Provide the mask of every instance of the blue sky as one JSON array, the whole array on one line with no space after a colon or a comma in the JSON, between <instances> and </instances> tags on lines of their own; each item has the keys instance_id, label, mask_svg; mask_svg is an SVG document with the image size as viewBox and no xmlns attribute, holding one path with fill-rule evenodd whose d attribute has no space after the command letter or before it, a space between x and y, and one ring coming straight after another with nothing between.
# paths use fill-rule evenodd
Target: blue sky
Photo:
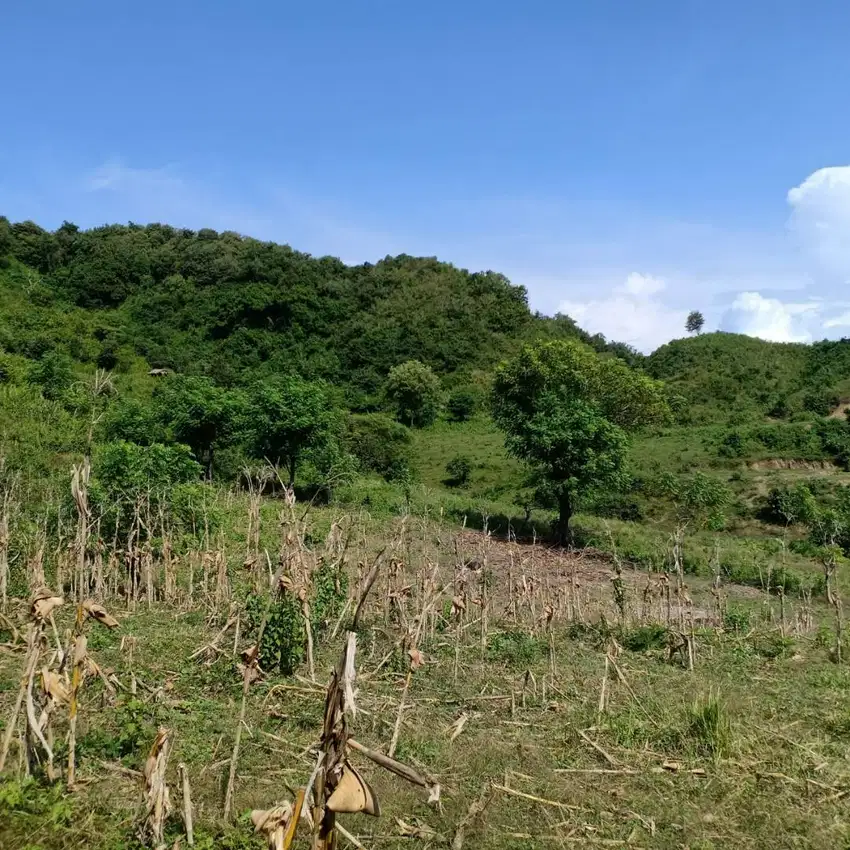
<instances>
[{"instance_id":1,"label":"blue sky","mask_svg":"<svg viewBox=\"0 0 850 850\"><path fill-rule=\"evenodd\" d=\"M703 309L708 325L783 340L850 335L850 48L850 4L836 0L648 0L433 2L159 2L132 4L92 2L13 4L3 14L0 66L5 80L0 138L0 214L56 227L66 219L83 226L127 220L234 230L355 262L397 253L433 255L469 268L492 268L527 286L532 306L547 313L565 309L587 327L647 350L680 333L688 309Z\"/></svg>"}]
</instances>

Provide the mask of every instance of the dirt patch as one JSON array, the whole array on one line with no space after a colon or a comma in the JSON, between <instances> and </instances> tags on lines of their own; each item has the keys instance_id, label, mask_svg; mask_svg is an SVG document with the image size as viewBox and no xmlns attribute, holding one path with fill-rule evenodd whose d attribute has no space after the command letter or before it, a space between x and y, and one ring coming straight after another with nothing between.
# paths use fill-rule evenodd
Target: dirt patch
<instances>
[{"instance_id":1,"label":"dirt patch","mask_svg":"<svg viewBox=\"0 0 850 850\"><path fill-rule=\"evenodd\" d=\"M845 420L847 411L850 410L850 402L843 401L829 414L829 418L841 419Z\"/></svg>"},{"instance_id":2,"label":"dirt patch","mask_svg":"<svg viewBox=\"0 0 850 850\"><path fill-rule=\"evenodd\" d=\"M790 470L799 470L820 471L834 473L842 470L831 461L807 461L776 458L762 460L749 462L745 466L752 470L777 470L781 469Z\"/></svg>"},{"instance_id":3,"label":"dirt patch","mask_svg":"<svg viewBox=\"0 0 850 850\"><path fill-rule=\"evenodd\" d=\"M579 597L585 613L591 619L604 615L611 623L617 620L617 612L613 603L612 580L615 576L613 559L610 554L590 549L572 552L559 547L511 541L493 537L487 538L482 532L464 531L457 536L458 552L472 574L478 574L485 558L488 570L495 580L491 591L496 605L509 603L511 578L516 586L529 587L533 584L542 591L542 596L548 599L558 599L571 593ZM661 617L661 575L634 568L631 563L624 561L622 575L633 611L639 610L648 582L651 610ZM715 617L711 610L709 581L687 575L686 591L693 599L693 613L696 623L713 624ZM735 593L740 589L747 596L752 588L736 588ZM672 609L673 616L678 618L678 609L674 603Z\"/></svg>"}]
</instances>

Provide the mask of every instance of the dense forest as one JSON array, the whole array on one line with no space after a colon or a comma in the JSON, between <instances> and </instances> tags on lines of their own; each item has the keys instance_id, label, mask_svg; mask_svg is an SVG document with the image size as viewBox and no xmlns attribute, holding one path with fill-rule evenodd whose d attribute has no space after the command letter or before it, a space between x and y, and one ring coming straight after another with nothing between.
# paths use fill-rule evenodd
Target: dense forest
<instances>
[{"instance_id":1,"label":"dense forest","mask_svg":"<svg viewBox=\"0 0 850 850\"><path fill-rule=\"evenodd\" d=\"M296 371L306 378L327 380L344 389L352 409L369 409L391 367L408 360L423 361L451 386L476 380L527 339L573 337L634 362L640 358L636 351L583 332L568 316L544 317L529 310L526 290L493 271L471 273L432 258L388 257L378 263L349 266L332 257L315 258L286 246L206 229L194 231L156 224L100 227L86 232L69 223L50 233L31 222L11 223L0 217L0 255L28 267L7 264L7 283L17 281L36 311L36 316L6 316L1 343L6 351L37 358L57 347L79 360L119 370L129 355L140 355L153 367L173 369L179 373L212 376L222 386L233 386L255 377Z\"/></svg>"}]
</instances>

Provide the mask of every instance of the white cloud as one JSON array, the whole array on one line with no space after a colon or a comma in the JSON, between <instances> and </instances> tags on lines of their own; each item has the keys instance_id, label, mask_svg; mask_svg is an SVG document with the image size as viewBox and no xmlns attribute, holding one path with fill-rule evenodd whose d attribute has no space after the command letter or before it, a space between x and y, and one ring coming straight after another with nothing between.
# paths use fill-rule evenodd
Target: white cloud
<instances>
[{"instance_id":1,"label":"white cloud","mask_svg":"<svg viewBox=\"0 0 850 850\"><path fill-rule=\"evenodd\" d=\"M650 351L682 332L687 312L667 305L655 297L665 289L665 282L655 277L631 272L623 283L612 288L609 294L600 298L585 301L567 300L561 302L558 310L569 315L583 328L592 333L602 333L609 339L627 343L644 352Z\"/></svg>"},{"instance_id":2,"label":"white cloud","mask_svg":"<svg viewBox=\"0 0 850 850\"><path fill-rule=\"evenodd\" d=\"M651 296L660 292L665 286L664 282L654 277L633 272L628 277L625 283L618 291L637 297L647 296Z\"/></svg>"},{"instance_id":3,"label":"white cloud","mask_svg":"<svg viewBox=\"0 0 850 850\"><path fill-rule=\"evenodd\" d=\"M775 342L807 342L812 340L811 325L816 323L821 306L819 302L795 303L785 303L777 299L765 297L757 292L743 292L738 295L724 315L721 324L722 330L744 334Z\"/></svg>"},{"instance_id":4,"label":"white cloud","mask_svg":"<svg viewBox=\"0 0 850 850\"><path fill-rule=\"evenodd\" d=\"M789 224L792 231L797 237L803 251L812 256L822 272L846 278L850 273L850 166L838 166L819 169L810 175L799 185L788 192L787 199L793 210Z\"/></svg>"},{"instance_id":5,"label":"white cloud","mask_svg":"<svg viewBox=\"0 0 850 850\"><path fill-rule=\"evenodd\" d=\"M843 327L850 326L850 312L845 312L832 318L828 319L823 322L823 327L828 328Z\"/></svg>"}]
</instances>

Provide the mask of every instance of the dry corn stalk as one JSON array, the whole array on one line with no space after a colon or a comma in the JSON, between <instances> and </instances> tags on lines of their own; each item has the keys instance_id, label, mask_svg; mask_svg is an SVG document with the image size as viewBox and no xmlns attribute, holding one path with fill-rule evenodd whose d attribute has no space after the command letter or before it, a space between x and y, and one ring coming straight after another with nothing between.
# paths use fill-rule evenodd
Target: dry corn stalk
<instances>
[{"instance_id":1,"label":"dry corn stalk","mask_svg":"<svg viewBox=\"0 0 850 850\"><path fill-rule=\"evenodd\" d=\"M289 802L285 802L269 810L254 810L251 814L251 819L254 826L255 832L264 834L268 842L269 850L287 850L288 846L286 839L289 826L293 819L293 807Z\"/></svg>"},{"instance_id":2,"label":"dry corn stalk","mask_svg":"<svg viewBox=\"0 0 850 850\"><path fill-rule=\"evenodd\" d=\"M153 743L144 767L146 812L141 832L143 840L150 840L157 849L165 846L163 838L164 824L171 810L170 796L165 776L171 748L171 737L168 729L161 726Z\"/></svg>"}]
</instances>

